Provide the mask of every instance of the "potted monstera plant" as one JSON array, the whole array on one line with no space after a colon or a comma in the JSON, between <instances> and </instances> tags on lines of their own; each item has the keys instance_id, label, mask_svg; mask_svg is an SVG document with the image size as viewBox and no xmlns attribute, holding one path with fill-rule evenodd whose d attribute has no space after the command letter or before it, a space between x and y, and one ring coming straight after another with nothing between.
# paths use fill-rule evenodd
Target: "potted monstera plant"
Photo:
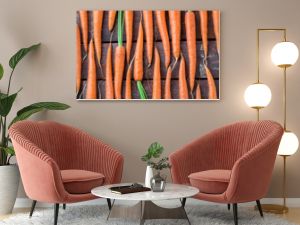
<instances>
[{"instance_id":1,"label":"potted monstera plant","mask_svg":"<svg viewBox=\"0 0 300 225\"><path fill-rule=\"evenodd\" d=\"M57 102L40 102L32 104L23 108L19 110L13 119L9 121L8 118L14 103L17 97L21 93L22 88L18 91L14 93L11 93L11 84L14 73L17 66L20 61L30 52L38 48L41 44L37 44L29 47L20 49L17 53L12 56L9 61L10 71L9 79L6 89L1 84L0 95L0 215L3 214L11 213L15 202L18 188L19 180L19 172L18 168L16 164L11 164L11 159L15 154L8 132L9 127L13 124L19 121L24 120L28 118L32 115L38 112L45 110L64 110L70 107L65 104ZM4 75L4 70L2 65L0 63L0 83Z\"/></svg>"}]
</instances>

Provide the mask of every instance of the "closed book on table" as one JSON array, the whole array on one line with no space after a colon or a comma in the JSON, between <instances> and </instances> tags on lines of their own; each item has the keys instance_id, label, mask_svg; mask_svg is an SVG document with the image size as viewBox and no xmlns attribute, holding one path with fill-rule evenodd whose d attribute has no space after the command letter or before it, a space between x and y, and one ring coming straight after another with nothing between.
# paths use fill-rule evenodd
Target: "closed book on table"
<instances>
[{"instance_id":1,"label":"closed book on table","mask_svg":"<svg viewBox=\"0 0 300 225\"><path fill-rule=\"evenodd\" d=\"M120 194L124 194L140 192L150 191L152 189L145 187L140 187L124 186L120 186L116 187L111 187L110 189L113 193Z\"/></svg>"}]
</instances>

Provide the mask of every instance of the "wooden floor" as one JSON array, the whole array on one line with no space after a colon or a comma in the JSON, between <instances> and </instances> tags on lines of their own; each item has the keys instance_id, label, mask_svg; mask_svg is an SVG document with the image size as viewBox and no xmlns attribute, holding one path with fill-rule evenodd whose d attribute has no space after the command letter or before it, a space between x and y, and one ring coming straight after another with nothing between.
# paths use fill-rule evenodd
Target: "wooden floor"
<instances>
[{"instance_id":1,"label":"wooden floor","mask_svg":"<svg viewBox=\"0 0 300 225\"><path fill-rule=\"evenodd\" d=\"M287 214L281 215L280 216L288 220L289 221L299 224L300 224L300 208L289 208L289 212ZM19 209L15 209L12 214L7 215L3 216L0 216L0 221L9 217L12 215L19 213L29 212L29 208L17 208Z\"/></svg>"}]
</instances>

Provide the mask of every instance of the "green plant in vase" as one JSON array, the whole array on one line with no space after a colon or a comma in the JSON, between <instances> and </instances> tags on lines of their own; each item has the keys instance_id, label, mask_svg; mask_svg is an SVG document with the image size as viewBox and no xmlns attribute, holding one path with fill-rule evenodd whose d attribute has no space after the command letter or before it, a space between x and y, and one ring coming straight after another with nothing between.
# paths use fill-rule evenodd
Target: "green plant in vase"
<instances>
[{"instance_id":1,"label":"green plant in vase","mask_svg":"<svg viewBox=\"0 0 300 225\"><path fill-rule=\"evenodd\" d=\"M8 117L10 113L17 96L21 93L22 87L17 92L11 93L11 89L12 79L15 71L18 64L29 52L33 51L39 47L40 43L31 46L27 48L22 48L15 54L11 57L9 61L9 65L11 69L7 86L6 90L0 89L0 191L0 215L2 214L11 213L16 197L18 187L19 179L19 174L18 169L16 165L11 165L10 162L11 157L15 155L14 149L11 142L8 132L9 127L16 122L24 120L28 118L32 115L36 113L40 112L44 110L64 110L70 107L65 104L57 102L40 102L29 105L19 110L14 118L10 121L8 121ZM0 66L0 82L4 75L4 69L1 63ZM10 199L7 198L7 196L15 196Z\"/></svg>"},{"instance_id":2,"label":"green plant in vase","mask_svg":"<svg viewBox=\"0 0 300 225\"><path fill-rule=\"evenodd\" d=\"M158 191L156 192L162 191L164 190L166 181L166 178L161 176L160 172L164 169L171 168L171 166L169 162L167 157L160 158L164 150L164 148L160 143L156 142L153 142L149 147L147 153L141 157L141 160L146 162L147 164L147 168L145 180L145 184L147 187L151 187L153 191ZM157 173L153 176L153 171L149 169L155 169ZM151 177L153 178L148 178Z\"/></svg>"}]
</instances>

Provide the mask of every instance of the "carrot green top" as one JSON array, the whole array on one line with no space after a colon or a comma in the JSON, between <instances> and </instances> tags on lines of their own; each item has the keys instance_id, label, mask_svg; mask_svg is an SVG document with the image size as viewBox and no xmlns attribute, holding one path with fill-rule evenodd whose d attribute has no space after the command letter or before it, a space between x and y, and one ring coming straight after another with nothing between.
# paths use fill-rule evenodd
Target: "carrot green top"
<instances>
[{"instance_id":1,"label":"carrot green top","mask_svg":"<svg viewBox=\"0 0 300 225\"><path fill-rule=\"evenodd\" d=\"M122 11L118 11L118 46L122 46L123 40L124 20L124 14L123 16L124 12Z\"/></svg>"}]
</instances>

